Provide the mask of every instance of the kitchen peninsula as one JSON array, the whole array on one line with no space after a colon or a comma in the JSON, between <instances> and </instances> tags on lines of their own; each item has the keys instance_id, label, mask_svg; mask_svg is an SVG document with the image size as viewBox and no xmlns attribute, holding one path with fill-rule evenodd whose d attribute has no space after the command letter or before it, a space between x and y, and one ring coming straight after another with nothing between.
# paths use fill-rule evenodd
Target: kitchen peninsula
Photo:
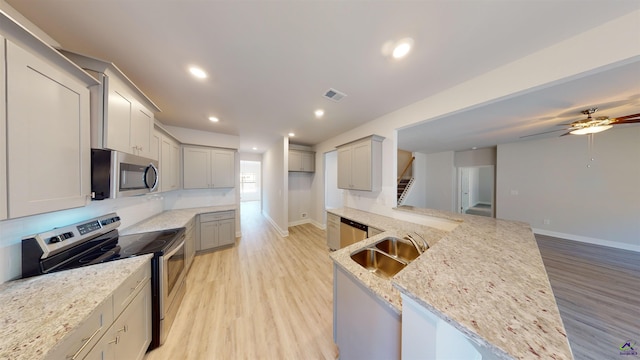
<instances>
[{"instance_id":1,"label":"kitchen peninsula","mask_svg":"<svg viewBox=\"0 0 640 360\"><path fill-rule=\"evenodd\" d=\"M460 223L452 231L446 231L349 208L331 209L327 212L385 230L385 232L339 250L331 254L336 268L354 278L393 311L404 316L403 300L407 299L453 327L471 341L476 350L486 358L509 359L530 358L553 359L571 359L572 355L560 315L535 238L529 226L525 223L409 207L399 207L395 211L432 218L445 219ZM350 254L390 236L401 238L409 232L415 232L424 237L431 247L389 280L383 279L370 272L351 259ZM416 333L402 331L402 348L405 355L405 342Z\"/></svg>"}]
</instances>

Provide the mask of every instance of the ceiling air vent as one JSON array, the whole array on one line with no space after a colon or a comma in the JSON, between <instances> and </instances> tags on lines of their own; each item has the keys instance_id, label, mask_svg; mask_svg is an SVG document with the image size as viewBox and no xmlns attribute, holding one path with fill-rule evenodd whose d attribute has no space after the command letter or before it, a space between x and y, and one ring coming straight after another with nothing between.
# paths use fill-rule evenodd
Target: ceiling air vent
<instances>
[{"instance_id":1,"label":"ceiling air vent","mask_svg":"<svg viewBox=\"0 0 640 360\"><path fill-rule=\"evenodd\" d=\"M325 92L324 97L335 102L338 102L348 95L332 88L331 88Z\"/></svg>"}]
</instances>

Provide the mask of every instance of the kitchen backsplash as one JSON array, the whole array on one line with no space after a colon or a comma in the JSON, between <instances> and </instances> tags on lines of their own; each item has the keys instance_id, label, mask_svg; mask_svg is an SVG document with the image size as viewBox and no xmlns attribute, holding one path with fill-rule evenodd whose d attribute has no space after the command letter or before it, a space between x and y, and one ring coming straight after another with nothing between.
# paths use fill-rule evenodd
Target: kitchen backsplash
<instances>
[{"instance_id":1,"label":"kitchen backsplash","mask_svg":"<svg viewBox=\"0 0 640 360\"><path fill-rule=\"evenodd\" d=\"M220 189L218 190L184 190L141 196L93 201L85 207L36 215L22 218L0 221L0 283L21 277L21 241L22 237L51 229L55 227L67 225L115 211L121 218L121 230L165 210L195 207L236 204L236 189Z\"/></svg>"}]
</instances>

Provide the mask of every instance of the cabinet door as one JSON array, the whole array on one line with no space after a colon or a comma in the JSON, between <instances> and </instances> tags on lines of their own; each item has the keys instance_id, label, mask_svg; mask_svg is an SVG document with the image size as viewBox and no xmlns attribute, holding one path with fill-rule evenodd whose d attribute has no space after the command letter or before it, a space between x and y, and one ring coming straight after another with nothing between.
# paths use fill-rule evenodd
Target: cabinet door
<instances>
[{"instance_id":1,"label":"cabinet door","mask_svg":"<svg viewBox=\"0 0 640 360\"><path fill-rule=\"evenodd\" d=\"M301 156L301 167L302 171L309 172L314 172L315 170L315 154L311 153L302 153Z\"/></svg>"},{"instance_id":2,"label":"cabinet door","mask_svg":"<svg viewBox=\"0 0 640 360\"><path fill-rule=\"evenodd\" d=\"M88 88L83 84L63 71L7 40L6 45L7 116L8 214L11 218L71 208L84 206L89 198L90 190L90 147L89 114L90 96Z\"/></svg>"},{"instance_id":3,"label":"cabinet door","mask_svg":"<svg viewBox=\"0 0 640 360\"><path fill-rule=\"evenodd\" d=\"M114 75L107 78L108 84L108 98L107 111L105 115L106 138L104 140L106 148L121 151L127 153L133 153L130 147L130 128L133 104L123 84Z\"/></svg>"},{"instance_id":4,"label":"cabinet door","mask_svg":"<svg viewBox=\"0 0 640 360\"><path fill-rule=\"evenodd\" d=\"M338 188L345 189L351 189L351 160L352 154L351 147L346 147L338 149L338 182Z\"/></svg>"},{"instance_id":5,"label":"cabinet door","mask_svg":"<svg viewBox=\"0 0 640 360\"><path fill-rule=\"evenodd\" d=\"M235 187L235 152L227 150L219 150L215 149L211 150L212 166L212 178L211 187L216 188L231 188Z\"/></svg>"},{"instance_id":6,"label":"cabinet door","mask_svg":"<svg viewBox=\"0 0 640 360\"><path fill-rule=\"evenodd\" d=\"M136 101L134 104L134 111L132 112L130 130L131 131L130 138L130 152L137 155L148 158L151 157L151 135L153 127L153 114Z\"/></svg>"},{"instance_id":7,"label":"cabinet door","mask_svg":"<svg viewBox=\"0 0 640 360\"><path fill-rule=\"evenodd\" d=\"M175 141L172 145L171 156L172 156L170 177L171 181L171 190L179 189L179 180L180 158L180 147Z\"/></svg>"},{"instance_id":8,"label":"cabinet door","mask_svg":"<svg viewBox=\"0 0 640 360\"><path fill-rule=\"evenodd\" d=\"M302 153L294 151L289 151L288 154L288 171L301 171L302 169Z\"/></svg>"},{"instance_id":9,"label":"cabinet door","mask_svg":"<svg viewBox=\"0 0 640 360\"><path fill-rule=\"evenodd\" d=\"M160 162L161 142L161 134L156 131L153 131L151 137L151 147L150 158L152 159Z\"/></svg>"},{"instance_id":10,"label":"cabinet door","mask_svg":"<svg viewBox=\"0 0 640 360\"><path fill-rule=\"evenodd\" d=\"M371 141L365 141L363 142L354 144L352 148L351 179L351 184L353 189L362 190L372 190L371 155Z\"/></svg>"},{"instance_id":11,"label":"cabinet door","mask_svg":"<svg viewBox=\"0 0 640 360\"><path fill-rule=\"evenodd\" d=\"M218 246L217 226L218 222L216 221L211 221L209 222L200 223L200 250L205 250L214 248Z\"/></svg>"},{"instance_id":12,"label":"cabinet door","mask_svg":"<svg viewBox=\"0 0 640 360\"><path fill-rule=\"evenodd\" d=\"M170 140L166 137L162 135L161 142L161 149L160 172L160 181L161 189L163 192L172 190L171 186L173 179L171 178L174 171L175 171L172 165L172 160L173 156L172 151L172 144Z\"/></svg>"},{"instance_id":13,"label":"cabinet door","mask_svg":"<svg viewBox=\"0 0 640 360\"><path fill-rule=\"evenodd\" d=\"M327 244L330 249L336 250L340 248L340 217L335 214L327 213Z\"/></svg>"},{"instance_id":14,"label":"cabinet door","mask_svg":"<svg viewBox=\"0 0 640 360\"><path fill-rule=\"evenodd\" d=\"M233 244L235 243L235 220L231 219L227 220L222 220L218 221L218 245L221 246Z\"/></svg>"},{"instance_id":15,"label":"cabinet door","mask_svg":"<svg viewBox=\"0 0 640 360\"><path fill-rule=\"evenodd\" d=\"M147 349L151 341L151 286L149 280L146 285L123 312L113 325L118 341L115 348L115 359L125 359L140 360L144 358Z\"/></svg>"},{"instance_id":16,"label":"cabinet door","mask_svg":"<svg viewBox=\"0 0 640 360\"><path fill-rule=\"evenodd\" d=\"M5 71L5 51L4 38L0 35L0 138L3 142L7 139L6 134L6 105L5 86L6 82ZM7 207L6 166L7 166L6 159L6 146L0 146L0 220L7 218Z\"/></svg>"},{"instance_id":17,"label":"cabinet door","mask_svg":"<svg viewBox=\"0 0 640 360\"><path fill-rule=\"evenodd\" d=\"M184 147L183 160L183 183L184 189L190 189L209 188L211 183L210 179L211 173L210 166L211 168L210 150L204 148Z\"/></svg>"}]
</instances>

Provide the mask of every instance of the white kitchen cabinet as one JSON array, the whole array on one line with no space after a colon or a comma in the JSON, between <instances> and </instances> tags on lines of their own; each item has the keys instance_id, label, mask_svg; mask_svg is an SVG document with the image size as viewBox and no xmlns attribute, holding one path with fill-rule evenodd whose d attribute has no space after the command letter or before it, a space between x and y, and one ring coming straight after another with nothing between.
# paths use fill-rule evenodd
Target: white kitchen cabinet
<instances>
[{"instance_id":1,"label":"white kitchen cabinet","mask_svg":"<svg viewBox=\"0 0 640 360\"><path fill-rule=\"evenodd\" d=\"M137 294L120 315L109 329L87 355L84 360L112 360L125 359L140 360L144 358L147 349L151 341L151 284L149 278L143 284L142 290Z\"/></svg>"},{"instance_id":2,"label":"white kitchen cabinet","mask_svg":"<svg viewBox=\"0 0 640 360\"><path fill-rule=\"evenodd\" d=\"M296 150L291 150L290 148L288 155L288 172L315 172L315 153L306 151Z\"/></svg>"},{"instance_id":3,"label":"white kitchen cabinet","mask_svg":"<svg viewBox=\"0 0 640 360\"><path fill-rule=\"evenodd\" d=\"M6 99L5 91L6 87L5 66L5 57L3 56L5 53L5 41L4 37L0 36L0 62L0 140L1 138L4 142L6 138L6 102L2 99ZM8 215L7 212L7 193L6 152L6 146L0 146L0 220L6 219Z\"/></svg>"},{"instance_id":4,"label":"white kitchen cabinet","mask_svg":"<svg viewBox=\"0 0 640 360\"><path fill-rule=\"evenodd\" d=\"M340 216L327 212L327 243L328 247L332 250L336 250L340 248Z\"/></svg>"},{"instance_id":5,"label":"white kitchen cabinet","mask_svg":"<svg viewBox=\"0 0 640 360\"><path fill-rule=\"evenodd\" d=\"M151 150L150 159L157 160L160 164L161 142L161 133L155 130L154 130L151 137Z\"/></svg>"},{"instance_id":6,"label":"white kitchen cabinet","mask_svg":"<svg viewBox=\"0 0 640 360\"><path fill-rule=\"evenodd\" d=\"M198 238L197 246L196 250L201 251L211 250L225 246L235 244L235 211L231 210L232 211L227 211L201 214L199 215Z\"/></svg>"},{"instance_id":7,"label":"white kitchen cabinet","mask_svg":"<svg viewBox=\"0 0 640 360\"><path fill-rule=\"evenodd\" d=\"M375 191L380 191L382 182L382 142L384 138L376 135L372 135L337 147L338 155L338 187L342 189L352 190Z\"/></svg>"},{"instance_id":8,"label":"white kitchen cabinet","mask_svg":"<svg viewBox=\"0 0 640 360\"><path fill-rule=\"evenodd\" d=\"M109 296L93 311L80 327L71 333L46 356L46 360L69 359L94 359L99 360L133 359L142 360L151 341L151 265L149 260L145 265L131 275Z\"/></svg>"},{"instance_id":9,"label":"white kitchen cabinet","mask_svg":"<svg viewBox=\"0 0 640 360\"><path fill-rule=\"evenodd\" d=\"M154 126L154 112L160 112L160 110L115 64L68 51L60 50L64 55L92 74L102 84L91 89L92 110L91 119L92 123L91 146L95 148L107 148L147 158L152 158L154 152L151 142Z\"/></svg>"},{"instance_id":10,"label":"white kitchen cabinet","mask_svg":"<svg viewBox=\"0 0 640 360\"><path fill-rule=\"evenodd\" d=\"M166 135L162 134L161 139L160 173L160 180L161 191L168 191L177 190L179 187L178 178L179 180L179 146L174 139Z\"/></svg>"},{"instance_id":11,"label":"white kitchen cabinet","mask_svg":"<svg viewBox=\"0 0 640 360\"><path fill-rule=\"evenodd\" d=\"M47 59L35 54L7 39L5 52L6 60L6 93L8 204L8 217L18 217L83 206L90 200L90 93L86 83L71 75Z\"/></svg>"},{"instance_id":12,"label":"white kitchen cabinet","mask_svg":"<svg viewBox=\"0 0 640 360\"><path fill-rule=\"evenodd\" d=\"M183 185L184 189L221 188L231 188L235 187L235 151L226 149L213 148L189 146L183 146Z\"/></svg>"}]
</instances>

